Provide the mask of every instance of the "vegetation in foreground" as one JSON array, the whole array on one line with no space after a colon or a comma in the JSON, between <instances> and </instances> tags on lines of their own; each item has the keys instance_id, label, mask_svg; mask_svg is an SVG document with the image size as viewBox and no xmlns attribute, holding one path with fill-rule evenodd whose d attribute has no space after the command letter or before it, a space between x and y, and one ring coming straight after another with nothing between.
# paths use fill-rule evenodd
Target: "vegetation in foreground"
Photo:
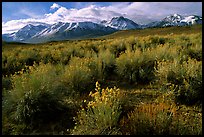
<instances>
[{"instance_id":1,"label":"vegetation in foreground","mask_svg":"<svg viewBox=\"0 0 204 137\"><path fill-rule=\"evenodd\" d=\"M2 134L7 135L38 134L54 135L53 134L71 135L91 134L98 135L103 134L110 135L202 135L202 33L198 26L192 26L181 34L176 34L174 30L168 31L169 34L158 33L164 29L157 29L158 35L149 36L151 35L138 36L134 33L123 38L119 37L76 41L53 42L35 45L18 44L14 43L13 44L3 43L2 52ZM149 34L156 30L149 29Z\"/></svg>"}]
</instances>

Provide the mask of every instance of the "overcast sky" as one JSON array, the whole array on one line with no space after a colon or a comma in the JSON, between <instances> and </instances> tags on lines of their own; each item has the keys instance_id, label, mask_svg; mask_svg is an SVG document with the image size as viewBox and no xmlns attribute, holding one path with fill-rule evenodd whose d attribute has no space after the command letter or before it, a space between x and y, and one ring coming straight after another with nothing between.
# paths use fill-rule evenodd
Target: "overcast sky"
<instances>
[{"instance_id":1,"label":"overcast sky","mask_svg":"<svg viewBox=\"0 0 204 137\"><path fill-rule=\"evenodd\" d=\"M37 22L41 22L51 24L61 21L62 22L69 22L86 21L99 22L103 20L109 20L113 17L118 16L123 16L128 18L139 24L146 24L152 21L160 20L169 15L175 13L180 14L185 16L190 15L197 15L202 16L202 2L55 2L57 3L49 2L2 2L2 33L9 33L14 32L21 28L30 23Z\"/></svg>"}]
</instances>

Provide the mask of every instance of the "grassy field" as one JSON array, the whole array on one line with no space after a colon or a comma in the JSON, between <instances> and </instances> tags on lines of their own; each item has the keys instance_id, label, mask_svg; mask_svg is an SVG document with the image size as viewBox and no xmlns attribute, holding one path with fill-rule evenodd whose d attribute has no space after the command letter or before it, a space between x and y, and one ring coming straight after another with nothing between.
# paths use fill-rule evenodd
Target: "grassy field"
<instances>
[{"instance_id":1,"label":"grassy field","mask_svg":"<svg viewBox=\"0 0 204 137\"><path fill-rule=\"evenodd\" d=\"M180 27L178 26L174 27L158 28L149 28L138 30L125 30L116 32L112 34L100 37L98 38L120 38L118 37L122 38L132 36L141 37L145 36L160 35L165 35L182 34L180 35L184 34L188 34L197 33L197 32L202 30L202 25L196 25L194 26L184 26Z\"/></svg>"},{"instance_id":2,"label":"grassy field","mask_svg":"<svg viewBox=\"0 0 204 137\"><path fill-rule=\"evenodd\" d=\"M85 135L89 134L98 135L202 135L202 25L197 25L188 27L178 27L158 28L139 30L120 31L113 34L93 39L52 42L40 44L2 43L2 134L7 135L35 134L56 135Z\"/></svg>"}]
</instances>

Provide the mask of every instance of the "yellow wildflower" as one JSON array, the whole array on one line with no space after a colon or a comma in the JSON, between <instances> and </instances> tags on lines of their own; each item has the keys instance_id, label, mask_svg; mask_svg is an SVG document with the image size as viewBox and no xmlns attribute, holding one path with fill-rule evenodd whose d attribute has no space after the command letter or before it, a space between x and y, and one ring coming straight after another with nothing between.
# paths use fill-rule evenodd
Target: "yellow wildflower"
<instances>
[{"instance_id":1,"label":"yellow wildflower","mask_svg":"<svg viewBox=\"0 0 204 137\"><path fill-rule=\"evenodd\" d=\"M111 94L113 91L112 87L109 91Z\"/></svg>"},{"instance_id":2,"label":"yellow wildflower","mask_svg":"<svg viewBox=\"0 0 204 137\"><path fill-rule=\"evenodd\" d=\"M98 81L96 83L96 87L97 89L100 85Z\"/></svg>"},{"instance_id":3,"label":"yellow wildflower","mask_svg":"<svg viewBox=\"0 0 204 137\"><path fill-rule=\"evenodd\" d=\"M89 97L90 96L93 94L92 91L89 93Z\"/></svg>"}]
</instances>

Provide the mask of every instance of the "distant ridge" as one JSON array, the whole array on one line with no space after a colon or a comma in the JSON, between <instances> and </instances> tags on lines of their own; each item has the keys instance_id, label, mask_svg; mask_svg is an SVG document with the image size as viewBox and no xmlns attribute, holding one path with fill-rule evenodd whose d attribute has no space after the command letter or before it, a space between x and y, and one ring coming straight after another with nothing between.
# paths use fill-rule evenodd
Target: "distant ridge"
<instances>
[{"instance_id":1,"label":"distant ridge","mask_svg":"<svg viewBox=\"0 0 204 137\"><path fill-rule=\"evenodd\" d=\"M142 25L138 24L131 20L122 16L116 17L114 17L109 21L104 20L99 23L87 22L71 22L73 23L65 22L59 22L51 25L43 23L37 25L29 24L20 29L16 32L15 32L8 34L3 34L2 36L2 40L5 41L21 42L26 43L39 43L51 41L68 40L74 39L78 39L93 38L110 34L120 30L145 29L144 28L164 27L177 26L187 26L197 24L202 24L202 17L196 15L186 16L182 16L178 14L172 14L159 21L155 21L145 25Z\"/></svg>"}]
</instances>

